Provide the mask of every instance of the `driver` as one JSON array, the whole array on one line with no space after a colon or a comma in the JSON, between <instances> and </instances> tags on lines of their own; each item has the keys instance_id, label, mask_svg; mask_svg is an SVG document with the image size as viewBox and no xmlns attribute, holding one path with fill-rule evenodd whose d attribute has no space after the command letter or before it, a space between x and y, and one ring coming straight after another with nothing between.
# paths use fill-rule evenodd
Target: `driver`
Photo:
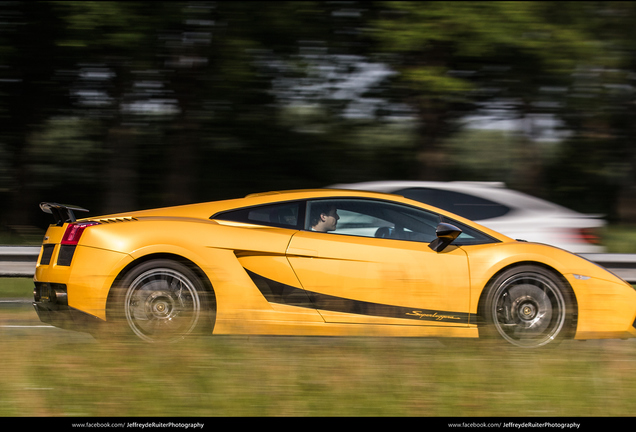
<instances>
[{"instance_id":1,"label":"driver","mask_svg":"<svg viewBox=\"0 0 636 432\"><path fill-rule=\"evenodd\" d=\"M327 232L336 230L338 220L340 219L337 213L336 205L329 203L324 204L318 203L312 205L310 219L311 230L319 232Z\"/></svg>"}]
</instances>

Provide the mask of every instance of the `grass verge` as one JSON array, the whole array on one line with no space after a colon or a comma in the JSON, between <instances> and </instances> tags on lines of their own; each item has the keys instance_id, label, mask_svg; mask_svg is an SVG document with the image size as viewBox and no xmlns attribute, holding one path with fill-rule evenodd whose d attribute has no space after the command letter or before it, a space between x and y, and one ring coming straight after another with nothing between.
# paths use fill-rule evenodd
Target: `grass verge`
<instances>
[{"instance_id":1,"label":"grass verge","mask_svg":"<svg viewBox=\"0 0 636 432\"><path fill-rule=\"evenodd\" d=\"M628 226L614 225L612 226L607 226L603 231L602 235L603 243L606 248L608 253L636 253L636 226Z\"/></svg>"},{"instance_id":2,"label":"grass verge","mask_svg":"<svg viewBox=\"0 0 636 432\"><path fill-rule=\"evenodd\" d=\"M546 353L504 350L479 343L451 349L433 342L416 339L253 337L215 337L168 347L121 343L106 345L87 340L81 342L39 341L31 337L0 341L4 373L0 378L0 416L87 416L91 417L138 416L425 416L541 416L631 416L636 398L636 367L633 342L606 345L574 343Z\"/></svg>"},{"instance_id":3,"label":"grass verge","mask_svg":"<svg viewBox=\"0 0 636 432\"><path fill-rule=\"evenodd\" d=\"M31 299L33 296L33 287L34 287L32 278L0 278L0 298L18 298Z\"/></svg>"}]
</instances>

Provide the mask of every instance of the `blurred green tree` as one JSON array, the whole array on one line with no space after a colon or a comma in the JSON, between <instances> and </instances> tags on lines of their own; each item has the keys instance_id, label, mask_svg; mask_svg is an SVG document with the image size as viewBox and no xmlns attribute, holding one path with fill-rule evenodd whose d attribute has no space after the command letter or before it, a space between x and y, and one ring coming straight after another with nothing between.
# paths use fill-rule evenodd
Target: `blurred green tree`
<instances>
[{"instance_id":1,"label":"blurred green tree","mask_svg":"<svg viewBox=\"0 0 636 432\"><path fill-rule=\"evenodd\" d=\"M71 102L64 88L65 77L58 73L71 65L55 42L62 29L61 24L53 12L53 5L49 3L34 5L28 2L8 2L0 5L0 101L0 147L3 157L2 167L5 171L2 176L3 183L0 187L0 197L3 201L2 214L5 223L18 224L28 219L28 215L34 210L28 207L34 198L33 189L29 187L32 174L29 170L29 138L46 119L65 107L69 107Z\"/></svg>"},{"instance_id":2,"label":"blurred green tree","mask_svg":"<svg viewBox=\"0 0 636 432\"><path fill-rule=\"evenodd\" d=\"M633 80L636 73L634 3L610 2L68 2L7 2L0 5L0 182L3 223L27 223L39 200L54 199L85 205L98 213L229 197L265 189L323 186L334 182L401 177L444 180L459 176L493 180L495 171L516 187L564 202L583 196L598 207L609 208L617 201L629 204L630 191L636 190L636 163ZM465 119L473 114L522 120L526 127L518 136L465 132ZM537 120L548 116L567 131L565 142L550 146L550 157L545 157Z\"/></svg>"},{"instance_id":3,"label":"blurred green tree","mask_svg":"<svg viewBox=\"0 0 636 432\"><path fill-rule=\"evenodd\" d=\"M561 2L387 2L372 23L370 34L376 42L375 49L399 72L390 85L393 96L411 107L420 124L416 152L414 178L442 180L448 175L445 150L441 144L461 127L460 119L479 112L501 112L523 118L539 113L556 113L557 109L543 89L569 86L573 72L597 51L598 47L584 25L578 25L585 18L577 5L566 5ZM527 186L539 185L538 175L528 173ZM564 25L565 18L572 20Z\"/></svg>"},{"instance_id":4,"label":"blurred green tree","mask_svg":"<svg viewBox=\"0 0 636 432\"><path fill-rule=\"evenodd\" d=\"M306 175L307 154L314 153L313 141L324 141L325 137L305 136L281 123L272 82L276 77L258 59L267 58L279 61L296 50L299 40L330 36L329 7L322 3L254 2L104 2L96 3L56 2L57 12L66 25L65 38L57 41L75 57L76 88L75 111L88 118L99 118L103 128L105 153L103 209L108 212L148 205L169 205L244 193L257 183L263 185L299 181ZM328 167L329 162L319 158L313 161ZM260 182L260 176L266 176L267 182ZM149 194L153 200L143 200Z\"/></svg>"}]
</instances>

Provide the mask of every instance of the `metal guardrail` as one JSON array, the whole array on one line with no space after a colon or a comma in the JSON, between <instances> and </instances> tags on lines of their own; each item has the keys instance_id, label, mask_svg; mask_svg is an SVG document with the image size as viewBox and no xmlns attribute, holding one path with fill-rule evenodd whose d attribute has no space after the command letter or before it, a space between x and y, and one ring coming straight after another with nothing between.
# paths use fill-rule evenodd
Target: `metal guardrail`
<instances>
[{"instance_id":1,"label":"metal guardrail","mask_svg":"<svg viewBox=\"0 0 636 432\"><path fill-rule=\"evenodd\" d=\"M40 251L40 246L0 246L0 277L21 277L30 278L34 276L36 262ZM636 283L636 254L582 254L581 256L606 268L618 276L631 283Z\"/></svg>"},{"instance_id":2,"label":"metal guardrail","mask_svg":"<svg viewBox=\"0 0 636 432\"><path fill-rule=\"evenodd\" d=\"M36 263L40 250L40 246L0 246L0 277L20 277L31 278L34 276Z\"/></svg>"},{"instance_id":3,"label":"metal guardrail","mask_svg":"<svg viewBox=\"0 0 636 432\"><path fill-rule=\"evenodd\" d=\"M605 254L581 254L581 256L593 262L606 268L613 273L628 282L633 284L636 283L636 254L611 254L607 253Z\"/></svg>"}]
</instances>

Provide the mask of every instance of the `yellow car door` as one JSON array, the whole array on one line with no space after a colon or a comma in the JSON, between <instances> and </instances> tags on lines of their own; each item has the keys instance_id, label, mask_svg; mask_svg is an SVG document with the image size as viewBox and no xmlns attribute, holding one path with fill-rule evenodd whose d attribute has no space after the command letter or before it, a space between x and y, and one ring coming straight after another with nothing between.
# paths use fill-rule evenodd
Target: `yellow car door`
<instances>
[{"instance_id":1,"label":"yellow car door","mask_svg":"<svg viewBox=\"0 0 636 432\"><path fill-rule=\"evenodd\" d=\"M438 253L429 248L429 243L436 238L435 229L440 220L438 215L415 208L384 201L342 199L330 201L332 218L337 218L337 226L325 232L315 231L312 206L318 208L318 201L308 203L306 230L297 232L292 238L287 251L288 259L301 284L327 323L362 323L407 325L466 326L469 321L470 285L466 253L460 248L452 245Z\"/></svg>"}]
</instances>

